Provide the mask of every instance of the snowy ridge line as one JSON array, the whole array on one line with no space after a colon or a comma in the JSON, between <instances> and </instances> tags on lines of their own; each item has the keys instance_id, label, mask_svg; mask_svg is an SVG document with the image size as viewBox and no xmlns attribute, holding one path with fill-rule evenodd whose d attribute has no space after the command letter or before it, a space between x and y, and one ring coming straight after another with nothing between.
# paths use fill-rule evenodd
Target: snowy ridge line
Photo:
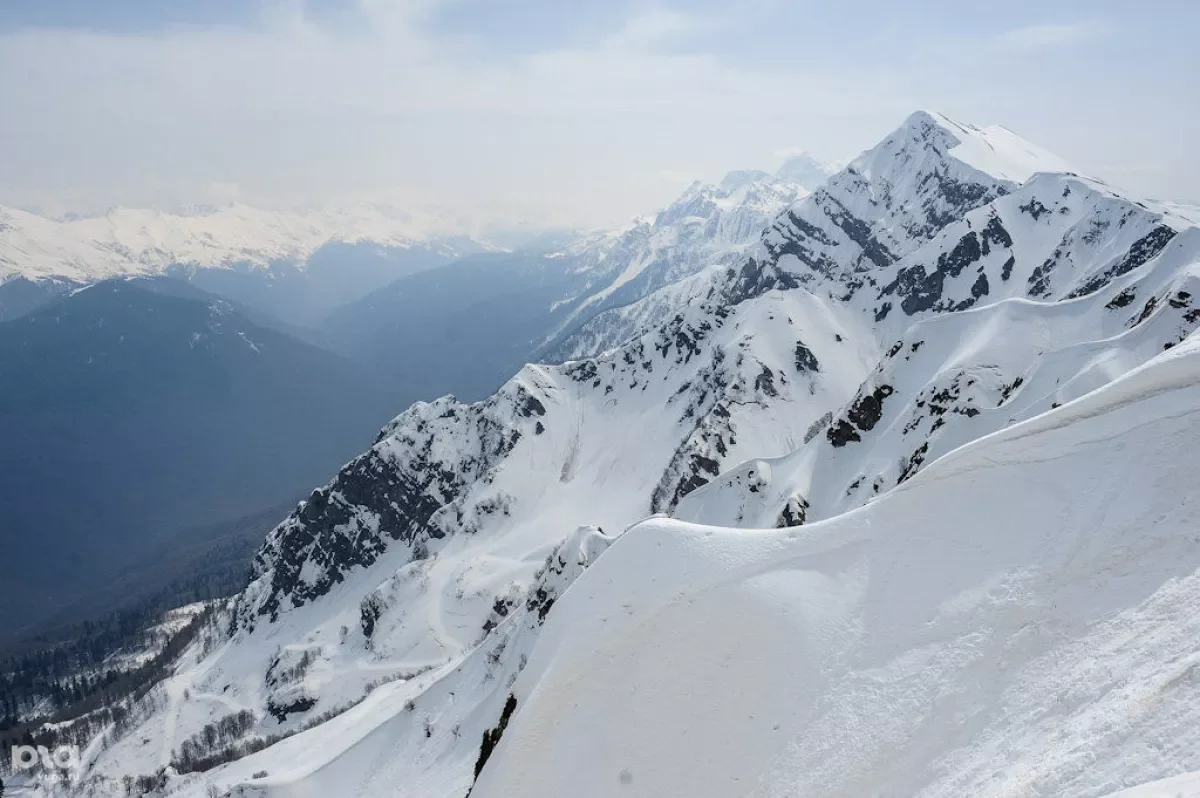
<instances>
[{"instance_id":1,"label":"snowy ridge line","mask_svg":"<svg viewBox=\"0 0 1200 798\"><path fill-rule=\"evenodd\" d=\"M1195 660L1189 629L1170 625L1192 616L1200 598L1196 541L1182 534L1196 503L1162 480L1175 463L1154 457L1165 442L1171 457L1194 446L1200 344L1193 338L1130 379L1107 406L1109 435L1095 436L1098 413L1036 432L1007 430L960 452L957 465L931 464L931 475L868 506L803 529L744 533L657 519L643 524L571 587L516 686L517 710L475 793L490 798L561 795L602 796L619 782L633 795L682 794L706 796L842 795L869 789L917 796L1000 795L1034 781L1045 794L1105 796L1122 783L1145 781L1168 768L1152 756L1132 758L1164 723L1183 745L1174 761L1186 764L1189 715L1171 715L1170 706L1187 707L1197 688L1174 671ZM1046 445L1071 462L1065 493L1041 492L1011 520L998 509L1013 489L1033 489L1047 468L1021 456ZM1094 700L1062 696L1095 668L1097 679L1145 649L1131 645L1131 634L1142 644L1158 635L1169 649L1129 663L1146 698L1117 682L1099 682ZM1127 478L1110 467L1126 455L1114 440L1130 447L1138 481L1110 511L1089 502ZM952 499L966 487L980 506L985 535L963 522L971 513ZM1135 716L1129 737L1112 728L1110 714L1123 710ZM1143 613L1136 589L1154 593L1155 610ZM1061 745L1050 729L1079 726ZM686 741L664 732L668 726L689 729ZM1180 703L1152 699L1170 687ZM977 734L963 742L962 722L971 722ZM943 509L952 510L944 526L931 525ZM1186 593L1177 595L1175 573L1186 579ZM1157 515L1161 529L1136 523ZM1179 393L1159 391L1163 384L1182 384ZM721 700L695 701L719 688ZM1004 678L993 693L978 688ZM1068 520L1050 511L1074 508ZM1108 755L1095 762L1091 745Z\"/></svg>"},{"instance_id":2,"label":"snowy ridge line","mask_svg":"<svg viewBox=\"0 0 1200 798\"><path fill-rule=\"evenodd\" d=\"M1099 209L1080 216L1081 182L1073 176L1038 175L1023 187L943 228L928 244L883 272L876 284L925 262L938 262L937 296L951 295L952 277L962 288L991 273L995 289L969 293L967 302L880 314L865 288L841 300L874 320L874 332L884 343L900 335L849 405L831 412L824 429L812 431L800 451L782 458L757 457L701 487L684 499L674 515L685 520L715 519L736 527L792 524L840 513L903 481L929 461L978 436L1099 387L1189 334L1200 321L1200 230L1182 220L1155 215L1110 193L1083 197L1084 208ZM1059 262L1041 274L1053 290L1027 297L1024 288L1052 247ZM826 275L816 278L783 259L779 264L813 289L836 296L838 282L825 290ZM1064 256L1060 237L1064 229L1090 231ZM980 247L974 231L995 229L1004 246ZM962 240L975 245L953 268L942 268L944 258L963 249ZM1103 278L1082 296L1075 287L1099 273ZM996 220L1014 214L1026 227L1005 220L1008 229L995 228ZM1139 244L1149 236L1157 239L1153 247Z\"/></svg>"},{"instance_id":3,"label":"snowy ridge line","mask_svg":"<svg viewBox=\"0 0 1200 798\"><path fill-rule=\"evenodd\" d=\"M969 463L958 464L959 460L969 460L975 450L992 445L992 441L1017 441L1109 413L1118 408L1139 401L1146 401L1159 395L1192 388L1200 382L1200 339L1193 333L1185 342L1164 352L1148 362L1117 378L1102 388L1085 394L1056 408L971 441L943 455L936 461L938 469L929 468L924 471L934 471L935 476L924 477L919 473L906 483L897 486L897 490L908 490L919 477L930 481L943 472L948 476L958 472L951 470L956 467L965 468ZM1187 415L1189 409L1175 415ZM1169 368L1174 361L1183 361ZM1102 437L1086 443L1106 439Z\"/></svg>"}]
</instances>

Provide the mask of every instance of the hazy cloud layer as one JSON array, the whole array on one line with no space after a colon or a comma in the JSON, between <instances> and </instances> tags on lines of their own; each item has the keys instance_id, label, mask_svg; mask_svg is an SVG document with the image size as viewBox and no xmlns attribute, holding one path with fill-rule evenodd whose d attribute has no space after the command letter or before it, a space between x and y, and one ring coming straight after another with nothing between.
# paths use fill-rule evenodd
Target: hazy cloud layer
<instances>
[{"instance_id":1,"label":"hazy cloud layer","mask_svg":"<svg viewBox=\"0 0 1200 798\"><path fill-rule=\"evenodd\" d=\"M652 209L676 193L690 177L715 178L728 168L773 166L779 153L800 145L828 161L850 158L920 106L979 124L1001 123L1065 156L1082 169L1148 195L1184 197L1200 194L1200 166L1195 145L1200 126L1195 93L1197 11L1180 3L1171 18L1119 5L1063 3L1055 9L1078 17L1043 19L1036 4L1015 3L1002 18L984 18L957 5L931 3L920 16L897 16L888 4L751 3L734 5L565 4L520 0L502 17L476 0L364 0L355 4L274 3L229 24L164 24L114 28L97 23L23 26L9 18L0 37L0 202L58 210L89 210L113 204L243 202L295 207L380 195L447 206L476 218L542 218L552 223L609 224Z\"/></svg>"}]
</instances>

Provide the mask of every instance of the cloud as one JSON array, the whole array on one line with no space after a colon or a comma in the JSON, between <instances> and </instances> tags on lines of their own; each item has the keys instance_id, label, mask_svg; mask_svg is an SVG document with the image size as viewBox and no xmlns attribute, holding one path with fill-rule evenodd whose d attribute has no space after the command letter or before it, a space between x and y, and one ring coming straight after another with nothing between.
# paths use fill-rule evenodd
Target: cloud
<instances>
[{"instance_id":1,"label":"cloud","mask_svg":"<svg viewBox=\"0 0 1200 798\"><path fill-rule=\"evenodd\" d=\"M767 153L769 131L746 130L741 120L769 107L787 93L804 93L810 111L850 106L854 100L837 78L793 70L776 75L735 67L708 53L658 52L657 46L696 28L695 22L677 13L655 12L632 16L617 34L589 47L554 49L498 59L464 41L431 34L421 25L430 3L387 4L373 0L362 7L358 24L323 25L294 3L271 5L258 28L184 28L139 35L70 30L34 30L0 36L0 150L5 177L0 202L49 205L46 194L77 198L93 192L96 205L160 203L172 193L209 198L213 185L237 184L241 200L276 205L310 203L397 187L448 206L511 207L571 224L610 223L653 208L672 197L679 183L661 176L675 171L711 177Z\"/></svg>"},{"instance_id":2,"label":"cloud","mask_svg":"<svg viewBox=\"0 0 1200 798\"><path fill-rule=\"evenodd\" d=\"M1000 34L996 40L1002 47L1019 50L1033 50L1045 48L1064 47L1105 38L1114 31L1108 23L1096 21L1084 21L1065 24L1038 24L1013 29Z\"/></svg>"},{"instance_id":3,"label":"cloud","mask_svg":"<svg viewBox=\"0 0 1200 798\"><path fill-rule=\"evenodd\" d=\"M705 27L696 16L660 9L652 9L630 17L618 32L606 40L605 44L613 49L642 51L649 50L659 45L666 44L687 34L697 33Z\"/></svg>"},{"instance_id":4,"label":"cloud","mask_svg":"<svg viewBox=\"0 0 1200 798\"><path fill-rule=\"evenodd\" d=\"M774 151L773 155L778 158L787 158L810 155L809 151L802 147L793 145L781 148Z\"/></svg>"},{"instance_id":5,"label":"cloud","mask_svg":"<svg viewBox=\"0 0 1200 798\"><path fill-rule=\"evenodd\" d=\"M1067 155L1086 170L1087 158L1075 158L1078 142L1112 162L1136 136L1145 150L1160 146L1151 127L1127 113L1129 100L1084 103L1090 84L1043 68L1036 42L1077 40L1080 33L1035 26L1005 33L1009 49L978 47L948 72L945 56L929 48L956 37L909 32L904 47L933 53L924 59L869 58L860 50L825 44L815 21L766 18L754 25L775 33L790 24L806 34L803 48L783 36L770 63L746 57L767 47L766 39L732 40L714 29L716 16L636 3L627 18L588 37L546 35L518 53L490 46L486 36L456 35L429 22L449 0L361 0L348 10L314 16L306 3L284 1L265 6L257 25L174 28L139 34L33 28L0 35L0 203L93 210L112 204L200 203L235 192L239 201L275 207L309 206L379 195L408 197L469 216L578 225L612 224L652 211L680 191L679 176L715 180L730 169L768 166L781 141L802 141L824 161L851 156L871 145L916 107L931 107L979 124L1004 123ZM1134 97L1120 88L1139 73L1083 63L1111 98ZM1195 113L1180 103L1159 103L1155 114L1174 115L1175 130L1194 129ZM1167 76L1136 96L1143 103L1178 92L1170 77L1184 71L1158 70ZM1183 172L1146 189L1164 196L1194 173ZM1082 97L1066 114L1063 93ZM1033 47L1014 59L1011 46Z\"/></svg>"}]
</instances>

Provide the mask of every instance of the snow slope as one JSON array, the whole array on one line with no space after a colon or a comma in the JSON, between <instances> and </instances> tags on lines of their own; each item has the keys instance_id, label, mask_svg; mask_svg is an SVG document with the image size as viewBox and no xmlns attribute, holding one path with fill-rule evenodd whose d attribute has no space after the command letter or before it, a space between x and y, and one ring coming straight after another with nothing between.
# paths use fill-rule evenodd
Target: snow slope
<instances>
[{"instance_id":1,"label":"snow slope","mask_svg":"<svg viewBox=\"0 0 1200 798\"><path fill-rule=\"evenodd\" d=\"M1200 341L1194 338L1129 375L1066 406L959 449L869 507L805 528L747 533L653 519L631 529L561 599L513 691L518 707L473 794L477 796L834 796L847 795L971 796L1095 796L1200 766L1200 681L1196 677L1200 623L1200 501L1189 476L1200 464Z\"/></svg>"},{"instance_id":2,"label":"snow slope","mask_svg":"<svg viewBox=\"0 0 1200 798\"><path fill-rule=\"evenodd\" d=\"M1109 798L1195 798L1200 795L1200 773L1189 773L1156 781L1116 793Z\"/></svg>"}]
</instances>

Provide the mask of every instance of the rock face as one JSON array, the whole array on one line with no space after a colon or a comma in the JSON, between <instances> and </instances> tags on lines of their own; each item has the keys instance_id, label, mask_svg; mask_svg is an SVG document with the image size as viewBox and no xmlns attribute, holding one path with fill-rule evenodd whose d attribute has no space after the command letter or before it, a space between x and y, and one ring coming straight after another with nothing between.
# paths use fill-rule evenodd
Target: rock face
<instances>
[{"instance_id":1,"label":"rock face","mask_svg":"<svg viewBox=\"0 0 1200 798\"><path fill-rule=\"evenodd\" d=\"M262 585L262 592L249 594L241 606L244 624L252 628L259 614L277 621L282 605L298 607L328 593L351 569L371 566L392 544L408 546L417 560L428 556L430 542L455 532L466 534L478 533L480 518L507 511L501 498L480 502L467 511L462 500L472 485L488 478L489 472L509 455L523 434L534 434L533 427L547 410L522 382L514 381L485 403L464 406L449 398L417 405L385 427L374 447L345 466L329 486L317 489L269 537L255 559L254 579Z\"/></svg>"},{"instance_id":2,"label":"rock face","mask_svg":"<svg viewBox=\"0 0 1200 798\"><path fill-rule=\"evenodd\" d=\"M528 690L514 697L507 682L482 689L465 708L449 708L444 679L474 672L480 656L496 657L490 671L518 683L542 620L554 625L559 603L541 581L582 524L616 534L653 513L728 527L789 528L837 515L908 484L952 449L1099 389L1187 337L1200 318L1195 302L1200 230L1171 210L1131 200L1000 128L979 129L920 111L885 140L776 217L750 249L565 332L554 346L566 363L525 367L493 395L472 405L447 398L415 405L384 428L377 442L297 508L270 536L255 562L254 582L233 604L231 642L182 675L193 694L217 694L244 704L263 719L260 731L291 731L362 698L379 679L409 679L372 723L404 751L377 740L364 749L402 764L371 771L413 778L410 794L448 794L470 787L482 739L492 762L519 724ZM650 242L657 227L740 239L751 223L721 213L718 195L698 189L625 243ZM262 685L279 649L313 650L303 686L273 700L288 712L271 714L271 687ZM648 256L626 282L588 302L603 303L636 280L667 281L694 269L673 270ZM270 749L212 777L225 789L248 782L256 761L270 761ZM761 175L734 174L718 189L741 198L772 184ZM394 705L401 695L438 701L440 715L408 716ZM174 735L206 718L194 701L172 717ZM318 758L336 770L357 761L354 742ZM288 776L289 789L316 789L326 777L315 770ZM442 739L452 718L477 737L461 745ZM531 631L520 649L508 636L519 615ZM557 636L536 645L543 663L551 660ZM389 702L373 693L355 718ZM115 754L102 759L97 772L119 773ZM296 739L329 740L321 726Z\"/></svg>"}]
</instances>

